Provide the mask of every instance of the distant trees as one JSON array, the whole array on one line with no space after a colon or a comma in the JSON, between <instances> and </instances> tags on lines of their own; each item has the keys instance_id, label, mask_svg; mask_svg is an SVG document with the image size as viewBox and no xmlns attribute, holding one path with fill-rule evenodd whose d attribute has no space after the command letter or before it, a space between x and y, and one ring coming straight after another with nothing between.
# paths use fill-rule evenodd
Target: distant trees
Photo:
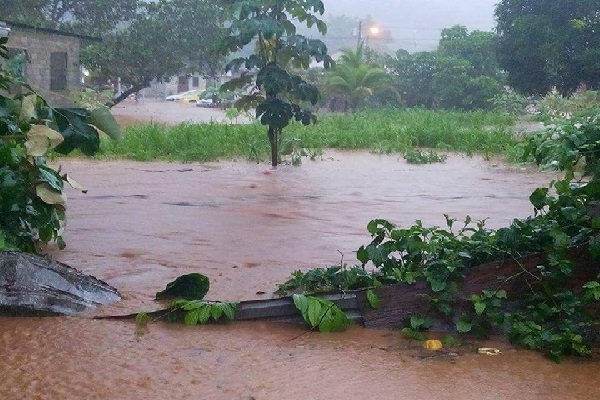
<instances>
[{"instance_id":1,"label":"distant trees","mask_svg":"<svg viewBox=\"0 0 600 400\"><path fill-rule=\"evenodd\" d=\"M411 54L404 50L397 51L394 57L389 55L385 60L385 68L395 76L395 83L405 105L411 107L418 106L430 108L443 108L469 110L491 108L490 99L501 92L504 81L495 53L495 36L490 32L473 31L469 32L465 27L457 25L443 30L438 50L430 52L419 52Z\"/></svg>"},{"instance_id":2,"label":"distant trees","mask_svg":"<svg viewBox=\"0 0 600 400\"><path fill-rule=\"evenodd\" d=\"M224 36L222 9L211 0L159 0L154 2L140 5L133 20L124 27L103 35L104 42L88 46L82 54L83 63L98 73L108 77L120 77L123 84L129 88L113 100L115 104L150 84L153 80L164 81L173 76L187 72L203 72L209 75L221 67L222 56L218 50L219 41L214 39Z\"/></svg>"},{"instance_id":3,"label":"distant trees","mask_svg":"<svg viewBox=\"0 0 600 400\"><path fill-rule=\"evenodd\" d=\"M443 108L453 108L467 110L491 108L490 99L502 92L504 80L497 60L495 48L495 35L491 32L474 31L470 32L463 26L457 25L442 31L437 54L437 70L433 80L433 84L437 104Z\"/></svg>"},{"instance_id":4,"label":"distant trees","mask_svg":"<svg viewBox=\"0 0 600 400\"><path fill-rule=\"evenodd\" d=\"M495 13L497 21L498 45L498 55L501 66L507 71L509 84L519 91L526 94L545 94L555 87L564 94L572 93L582 82L590 88L600 88L600 3L596 0L503 0L497 5Z\"/></svg>"},{"instance_id":5,"label":"distant trees","mask_svg":"<svg viewBox=\"0 0 600 400\"><path fill-rule=\"evenodd\" d=\"M115 104L150 84L154 80L161 81L185 72L204 72L208 74L221 66L222 57L217 50L218 38L223 36L223 13L220 6L209 0L157 0L152 2L136 0L102 1L80 0L34 0L25 6L13 0L0 0L3 19L102 37L104 42L90 45L82 52L82 64L102 76L114 78L120 77L124 87L129 88L111 102Z\"/></svg>"},{"instance_id":6,"label":"distant trees","mask_svg":"<svg viewBox=\"0 0 600 400\"><path fill-rule=\"evenodd\" d=\"M332 101L340 100L343 103L341 107L344 111L356 109L359 104L367 100L374 95L390 87L393 78L385 72L382 68L367 62L364 48L361 44L356 51L347 49L343 51L343 55L329 74L326 80L325 87L328 94Z\"/></svg>"},{"instance_id":7,"label":"distant trees","mask_svg":"<svg viewBox=\"0 0 600 400\"><path fill-rule=\"evenodd\" d=\"M108 31L112 30L120 23L133 19L136 14L140 0L97 1L89 0L30 0L26 1L0 0L0 10L2 10L2 18L15 22L21 22L69 31L73 31L90 35L101 35Z\"/></svg>"}]
</instances>

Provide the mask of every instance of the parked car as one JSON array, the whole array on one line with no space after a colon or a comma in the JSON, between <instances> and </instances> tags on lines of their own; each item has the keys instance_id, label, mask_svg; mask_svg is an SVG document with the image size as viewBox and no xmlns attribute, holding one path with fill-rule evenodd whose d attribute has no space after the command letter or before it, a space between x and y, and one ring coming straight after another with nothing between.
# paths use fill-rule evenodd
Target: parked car
<instances>
[{"instance_id":1,"label":"parked car","mask_svg":"<svg viewBox=\"0 0 600 400\"><path fill-rule=\"evenodd\" d=\"M196 102L199 98L202 93L202 91L194 89L195 90L191 90L184 92L175 94L164 97L166 101L171 101L192 102Z\"/></svg>"},{"instance_id":2,"label":"parked car","mask_svg":"<svg viewBox=\"0 0 600 400\"><path fill-rule=\"evenodd\" d=\"M216 101L211 97L207 97L205 98L201 98L196 101L196 107L212 108L217 107L219 106L218 101Z\"/></svg>"},{"instance_id":3,"label":"parked car","mask_svg":"<svg viewBox=\"0 0 600 400\"><path fill-rule=\"evenodd\" d=\"M209 89L202 93L200 97L196 102L196 107L214 108L219 107L224 109L226 108L233 107L234 102L240 97L236 92L219 92L218 89Z\"/></svg>"}]
</instances>

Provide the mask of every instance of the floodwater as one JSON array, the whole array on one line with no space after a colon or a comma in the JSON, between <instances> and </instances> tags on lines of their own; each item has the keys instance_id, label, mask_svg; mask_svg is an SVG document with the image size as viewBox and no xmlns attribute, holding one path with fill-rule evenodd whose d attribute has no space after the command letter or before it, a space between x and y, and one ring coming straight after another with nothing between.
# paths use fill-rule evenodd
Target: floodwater
<instances>
[{"instance_id":1,"label":"floodwater","mask_svg":"<svg viewBox=\"0 0 600 400\"><path fill-rule=\"evenodd\" d=\"M111 113L118 119L121 124L141 121L146 122L150 121L159 123L172 124L178 124L183 122L198 123L223 122L229 123L233 122L238 123L245 123L249 122L249 118L242 114L236 118L228 118L223 110L219 108L212 108L196 107L194 102L167 101L150 98L145 98L138 101L126 100L116 105L111 109Z\"/></svg>"},{"instance_id":2,"label":"floodwater","mask_svg":"<svg viewBox=\"0 0 600 400\"><path fill-rule=\"evenodd\" d=\"M118 288L125 297L121 303L98 310L91 314L117 314L157 309L152 296L174 277L197 270L209 277L212 284L207 299L238 300L267 297L295 270L347 262L354 263L356 248L370 241L365 226L372 218L385 218L404 227L421 218L426 225L444 225L444 212L460 220L469 214L474 220L488 218L489 227L499 227L531 213L528 196L535 187L547 185L552 176L473 158L450 156L446 163L420 166L408 165L398 156L361 153L327 152L322 160L305 162L299 168L285 165L274 171L267 166L240 162L227 162L200 164L113 162L62 160L63 169L88 188L88 193L69 192L67 248L53 256ZM517 349L502 341L466 342L461 346L432 354L393 330L368 330L357 326L344 333L320 334L292 325L247 322L191 327L160 322L150 323L147 332L137 332L133 321L91 320L85 316L66 318L0 318L0 399L426 399L600 399L597 387L598 355L589 360L567 360L558 366L534 352ZM475 353L478 347L498 347L503 353L495 357Z\"/></svg>"}]
</instances>

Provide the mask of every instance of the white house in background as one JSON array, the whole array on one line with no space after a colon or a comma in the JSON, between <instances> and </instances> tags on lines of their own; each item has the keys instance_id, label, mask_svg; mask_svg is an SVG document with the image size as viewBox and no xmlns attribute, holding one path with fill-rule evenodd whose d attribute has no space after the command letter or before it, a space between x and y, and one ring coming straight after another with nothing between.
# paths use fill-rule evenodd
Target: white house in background
<instances>
[{"instance_id":1,"label":"white house in background","mask_svg":"<svg viewBox=\"0 0 600 400\"><path fill-rule=\"evenodd\" d=\"M213 87L221 84L231 79L233 76L230 72L219 76L216 78L218 79L208 78L198 74L185 75L173 77L169 82L153 82L150 87L146 88L141 92L144 97L163 98L170 95L195 89L203 91L209 87Z\"/></svg>"}]
</instances>

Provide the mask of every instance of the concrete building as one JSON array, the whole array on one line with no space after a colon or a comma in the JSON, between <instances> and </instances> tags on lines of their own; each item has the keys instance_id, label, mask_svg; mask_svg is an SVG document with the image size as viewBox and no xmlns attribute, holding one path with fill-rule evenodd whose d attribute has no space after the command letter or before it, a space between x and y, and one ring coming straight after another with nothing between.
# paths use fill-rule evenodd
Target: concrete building
<instances>
[{"instance_id":1,"label":"concrete building","mask_svg":"<svg viewBox=\"0 0 600 400\"><path fill-rule=\"evenodd\" d=\"M28 84L51 105L57 107L68 107L73 106L70 93L80 89L82 82L82 69L80 63L80 50L84 41L100 41L100 39L47 28L42 28L25 24L5 21L1 30L8 33L8 40L7 45L11 57L21 61L16 70L22 80Z\"/></svg>"}]
</instances>

